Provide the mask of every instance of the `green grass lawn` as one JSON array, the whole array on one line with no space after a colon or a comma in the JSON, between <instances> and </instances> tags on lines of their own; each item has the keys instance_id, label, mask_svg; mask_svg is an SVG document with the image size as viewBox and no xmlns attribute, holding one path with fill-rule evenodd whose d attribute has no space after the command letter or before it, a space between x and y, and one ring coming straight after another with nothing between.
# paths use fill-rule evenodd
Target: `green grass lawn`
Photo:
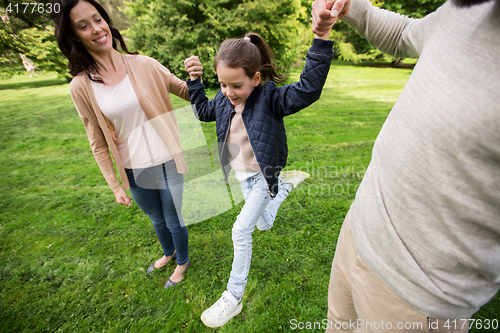
<instances>
[{"instance_id":1,"label":"green grass lawn","mask_svg":"<svg viewBox=\"0 0 500 333\"><path fill-rule=\"evenodd\" d=\"M164 290L163 286L174 269L174 265L147 275L146 268L162 254L152 224L136 205L129 207L117 205L92 156L83 127L70 98L68 85L54 76L40 76L35 78L22 77L0 82L0 161L3 173L0 182L0 332L212 332L199 319L202 312L220 297L228 280L232 259L231 227L242 206L238 190L234 191L228 210L202 221L188 225L191 267L178 287ZM242 313L216 332L292 332L290 321L319 322L326 318L328 279L341 225L369 162L375 138L411 72L406 69L360 67L335 63L332 68L321 99L312 106L286 119L289 149L288 169L301 169L310 173L311 177L294 190L281 207L273 229L267 232L254 231L252 265L245 294ZM497 296L474 316L478 319L499 319L500 302ZM216 142L215 123L199 125L208 143ZM199 200L215 196L209 185ZM176 109L188 104L173 97ZM291 79L298 80L299 69L294 69ZM321 328L307 332L324 332Z\"/></svg>"}]
</instances>

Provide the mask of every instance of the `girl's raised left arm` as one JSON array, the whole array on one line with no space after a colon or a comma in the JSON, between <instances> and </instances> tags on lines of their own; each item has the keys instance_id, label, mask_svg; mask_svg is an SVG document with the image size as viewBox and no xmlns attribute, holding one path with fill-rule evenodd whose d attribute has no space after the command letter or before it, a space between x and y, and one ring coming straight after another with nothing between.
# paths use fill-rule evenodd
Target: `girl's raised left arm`
<instances>
[{"instance_id":1,"label":"girl's raised left arm","mask_svg":"<svg viewBox=\"0 0 500 333\"><path fill-rule=\"evenodd\" d=\"M322 90L327 78L333 56L333 42L331 41L315 38L311 47L307 53L305 66L301 74L299 82L295 82L276 89L273 95L272 102L272 110L280 116L286 116L295 113L317 101L321 94Z\"/></svg>"}]
</instances>

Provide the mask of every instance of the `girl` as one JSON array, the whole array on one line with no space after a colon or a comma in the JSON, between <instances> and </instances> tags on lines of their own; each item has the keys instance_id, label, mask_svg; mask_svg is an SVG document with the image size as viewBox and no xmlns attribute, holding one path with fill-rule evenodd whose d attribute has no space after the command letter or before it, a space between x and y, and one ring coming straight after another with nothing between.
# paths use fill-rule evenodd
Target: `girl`
<instances>
[{"instance_id":1,"label":"girl","mask_svg":"<svg viewBox=\"0 0 500 333\"><path fill-rule=\"evenodd\" d=\"M208 100L201 80L202 68L198 57L193 56L185 60L185 67L192 79L187 81L189 95L199 119L207 122L215 120L221 161L226 180L231 167L235 170L236 178L240 181L245 203L232 228L232 237L234 249L234 257L227 289L213 306L203 312L201 319L206 326L213 327L220 327L242 310L241 301L247 281L250 266L252 250L252 233L256 225L259 230L269 230L273 225L278 208L292 189L309 176L304 172L282 173L281 183L279 178L280 172L286 165L287 147L283 117L295 113L311 104L318 99L327 76L333 54L332 50L333 42L328 41L329 31L325 35L317 36L307 54L306 63L299 82L281 87L276 87L275 82L284 82L284 77L278 74L274 61L274 56L268 45L259 35L251 33L240 39L227 40L222 43L215 59L215 67L221 88L213 100Z\"/></svg>"},{"instance_id":2,"label":"girl","mask_svg":"<svg viewBox=\"0 0 500 333\"><path fill-rule=\"evenodd\" d=\"M70 72L74 77L70 85L71 96L85 128L93 154L107 182L114 193L117 203L131 206L131 202L125 191L130 188L133 197L139 206L151 219L163 251L163 257L151 264L147 272L163 267L171 260L177 259L177 266L164 288L175 285L182 280L184 273L189 266L188 253L188 233L183 221L181 212L183 185L183 175L188 169L181 152L179 132L169 97L169 92L188 100L186 83L177 78L153 58L130 53L117 29L113 28L111 20L101 5L94 0L53 0L60 5L60 13L54 13L55 32L59 47L68 60ZM111 151L123 184L118 181L108 147ZM127 55L117 52L117 40Z\"/></svg>"}]
</instances>

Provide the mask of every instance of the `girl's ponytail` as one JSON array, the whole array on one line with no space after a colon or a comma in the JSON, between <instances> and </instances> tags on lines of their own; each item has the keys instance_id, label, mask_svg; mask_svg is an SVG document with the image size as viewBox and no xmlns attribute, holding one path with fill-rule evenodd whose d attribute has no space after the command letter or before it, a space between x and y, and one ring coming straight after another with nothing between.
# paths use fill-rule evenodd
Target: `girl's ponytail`
<instances>
[{"instance_id":1,"label":"girl's ponytail","mask_svg":"<svg viewBox=\"0 0 500 333\"><path fill-rule=\"evenodd\" d=\"M226 66L233 68L243 68L247 76L252 78L258 70L261 74L261 82L271 81L278 83L286 81L288 75L279 74L275 63L274 54L270 47L261 36L255 33L248 33L244 38L238 39L230 39L223 42L220 47L215 59L215 68L222 63Z\"/></svg>"},{"instance_id":2,"label":"girl's ponytail","mask_svg":"<svg viewBox=\"0 0 500 333\"><path fill-rule=\"evenodd\" d=\"M275 59L274 54L272 50L265 40L259 35L255 33L249 33L243 38L249 41L256 46L260 53L261 57L261 66L260 71L263 82L272 81L276 83L284 82L287 78L287 74L279 74L277 70L278 68L275 63Z\"/></svg>"}]
</instances>

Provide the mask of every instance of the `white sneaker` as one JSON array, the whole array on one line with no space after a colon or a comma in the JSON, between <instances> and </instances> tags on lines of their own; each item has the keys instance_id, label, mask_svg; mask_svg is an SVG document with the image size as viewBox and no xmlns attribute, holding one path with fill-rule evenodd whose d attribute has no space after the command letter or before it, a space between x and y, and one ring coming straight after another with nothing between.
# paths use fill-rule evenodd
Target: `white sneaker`
<instances>
[{"instance_id":1,"label":"white sneaker","mask_svg":"<svg viewBox=\"0 0 500 333\"><path fill-rule=\"evenodd\" d=\"M282 171L280 174L281 178L281 182L284 184L291 184L293 189L294 188L298 186L297 185L306 179L310 177L310 174L306 172L298 170L292 170L290 171Z\"/></svg>"},{"instance_id":2,"label":"white sneaker","mask_svg":"<svg viewBox=\"0 0 500 333\"><path fill-rule=\"evenodd\" d=\"M232 318L240 313L242 309L242 305L240 301L239 305L237 299L227 290L223 292L223 293L221 298L209 308L202 313L201 318L202 322L207 326L213 328L221 327L226 323Z\"/></svg>"}]
</instances>

